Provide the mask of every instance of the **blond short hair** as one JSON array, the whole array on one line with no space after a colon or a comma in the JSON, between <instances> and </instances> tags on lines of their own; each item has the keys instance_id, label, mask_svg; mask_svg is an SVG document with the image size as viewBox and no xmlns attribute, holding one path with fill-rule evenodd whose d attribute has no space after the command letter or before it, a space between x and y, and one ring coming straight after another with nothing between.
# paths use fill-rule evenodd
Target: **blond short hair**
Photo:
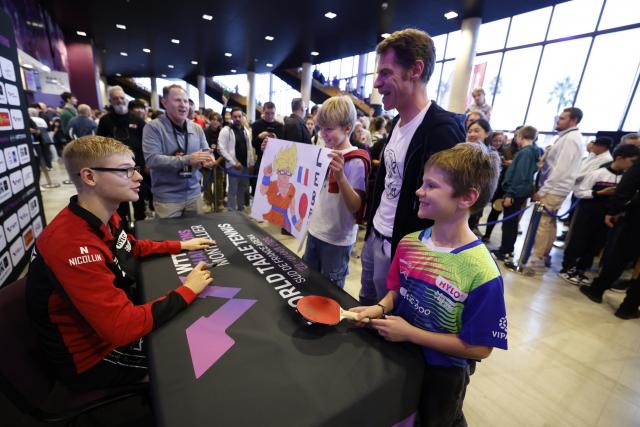
<instances>
[{"instance_id":1,"label":"blond short hair","mask_svg":"<svg viewBox=\"0 0 640 427\"><path fill-rule=\"evenodd\" d=\"M317 125L321 128L346 127L350 127L349 136L354 129L357 118L356 109L351 99L346 96L335 96L324 102L318 112L316 119Z\"/></svg>"},{"instance_id":2,"label":"blond short hair","mask_svg":"<svg viewBox=\"0 0 640 427\"><path fill-rule=\"evenodd\" d=\"M70 178L79 190L81 183L80 178L78 174L82 168L100 166L103 161L110 156L119 154L131 156L133 159L134 155L131 149L122 143L116 140L111 138L93 135L89 135L78 138L72 141L65 146L62 154L64 163Z\"/></svg>"},{"instance_id":3,"label":"blond short hair","mask_svg":"<svg viewBox=\"0 0 640 427\"><path fill-rule=\"evenodd\" d=\"M86 116L88 116L87 117L91 115L92 110L90 106L86 104L80 104L77 109L79 115Z\"/></svg>"},{"instance_id":4,"label":"blond short hair","mask_svg":"<svg viewBox=\"0 0 640 427\"><path fill-rule=\"evenodd\" d=\"M290 147L281 149L276 155L274 161L273 165L276 171L283 170L287 170L291 175L295 172L297 165L297 148L295 144L292 144Z\"/></svg>"},{"instance_id":5,"label":"blond short hair","mask_svg":"<svg viewBox=\"0 0 640 427\"><path fill-rule=\"evenodd\" d=\"M458 197L475 188L479 194L478 199L470 208L471 214L480 211L490 200L497 186L500 170L500 159L498 154L483 144L473 144L461 143L447 150L441 151L431 156L425 165L425 169L436 168L445 174L449 183L453 188L453 197Z\"/></svg>"},{"instance_id":6,"label":"blond short hair","mask_svg":"<svg viewBox=\"0 0 640 427\"><path fill-rule=\"evenodd\" d=\"M479 94L485 95L485 92L483 88L481 87L477 87L472 90L472 94L476 94L481 93Z\"/></svg>"}]
</instances>

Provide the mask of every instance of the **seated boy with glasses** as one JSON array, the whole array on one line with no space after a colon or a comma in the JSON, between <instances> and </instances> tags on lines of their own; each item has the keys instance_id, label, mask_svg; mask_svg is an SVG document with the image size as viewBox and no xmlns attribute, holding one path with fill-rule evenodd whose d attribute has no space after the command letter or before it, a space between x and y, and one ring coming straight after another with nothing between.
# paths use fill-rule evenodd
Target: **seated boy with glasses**
<instances>
[{"instance_id":1,"label":"seated boy with glasses","mask_svg":"<svg viewBox=\"0 0 640 427\"><path fill-rule=\"evenodd\" d=\"M73 141L66 146L63 153L64 163L78 193L44 230L36 241L31 258L26 291L27 309L39 336L41 346L56 377L72 388L82 390L112 386L136 382L146 375L146 357L141 347L143 337L169 320L190 304L203 289L213 281L205 263L197 264L182 284L164 296L139 306L133 300L137 276L137 258L149 255L203 249L216 242L200 238L184 241L161 241L138 240L124 231L123 222L116 212L120 203L138 200L142 177L134 162L134 155L128 147L114 139L96 136L86 136Z\"/></svg>"}]
</instances>

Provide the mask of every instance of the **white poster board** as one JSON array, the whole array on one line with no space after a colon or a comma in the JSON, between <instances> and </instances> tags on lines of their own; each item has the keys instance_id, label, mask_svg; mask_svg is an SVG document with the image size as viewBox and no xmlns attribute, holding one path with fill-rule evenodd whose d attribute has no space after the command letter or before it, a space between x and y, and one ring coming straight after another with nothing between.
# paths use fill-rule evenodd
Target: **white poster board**
<instances>
[{"instance_id":1,"label":"white poster board","mask_svg":"<svg viewBox=\"0 0 640 427\"><path fill-rule=\"evenodd\" d=\"M313 210L314 205L322 188L331 159L329 155L331 150L312 145L277 139L269 139L266 149L263 155L258 175L257 186L252 206L251 216L260 221L267 221L288 231L300 242L304 239Z\"/></svg>"}]
</instances>

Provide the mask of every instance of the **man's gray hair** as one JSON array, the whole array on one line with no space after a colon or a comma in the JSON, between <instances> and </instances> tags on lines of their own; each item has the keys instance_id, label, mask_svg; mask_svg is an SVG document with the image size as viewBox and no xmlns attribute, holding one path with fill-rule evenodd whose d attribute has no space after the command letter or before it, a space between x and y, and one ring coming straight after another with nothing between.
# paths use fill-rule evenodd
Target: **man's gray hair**
<instances>
[{"instance_id":1,"label":"man's gray hair","mask_svg":"<svg viewBox=\"0 0 640 427\"><path fill-rule=\"evenodd\" d=\"M116 86L110 86L108 89L108 96L111 97L113 92L120 91L122 91L124 94L124 89L120 86L118 85L114 85Z\"/></svg>"}]
</instances>

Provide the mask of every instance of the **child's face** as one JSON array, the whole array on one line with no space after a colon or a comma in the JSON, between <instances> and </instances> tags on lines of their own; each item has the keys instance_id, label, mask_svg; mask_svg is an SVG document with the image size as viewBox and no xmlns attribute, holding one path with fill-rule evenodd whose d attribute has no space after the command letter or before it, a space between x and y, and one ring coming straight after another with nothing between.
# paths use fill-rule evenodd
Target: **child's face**
<instances>
[{"instance_id":1,"label":"child's face","mask_svg":"<svg viewBox=\"0 0 640 427\"><path fill-rule=\"evenodd\" d=\"M350 129L349 127L343 127L338 126L334 127L326 127L321 129L321 134L327 148L332 148L338 147L348 141L348 137Z\"/></svg>"},{"instance_id":2,"label":"child's face","mask_svg":"<svg viewBox=\"0 0 640 427\"><path fill-rule=\"evenodd\" d=\"M620 166L619 167L619 170L625 171L626 172L638 159L637 155L633 157L626 157L628 158L621 157L617 157L615 161L616 165Z\"/></svg>"},{"instance_id":3,"label":"child's face","mask_svg":"<svg viewBox=\"0 0 640 427\"><path fill-rule=\"evenodd\" d=\"M423 176L423 184L416 192L419 202L418 218L425 219L439 220L450 216L457 210L459 198L453 196L454 192L453 187L449 184L447 174L437 167L425 168Z\"/></svg>"},{"instance_id":4,"label":"child's face","mask_svg":"<svg viewBox=\"0 0 640 427\"><path fill-rule=\"evenodd\" d=\"M115 203L119 203L131 201L134 202L139 199L139 194L142 177L136 170L130 179L127 175L127 171L95 171L95 188L101 197ZM123 154L116 154L110 156L97 164L92 166L108 168L129 169L135 167L135 162L130 156Z\"/></svg>"}]
</instances>

